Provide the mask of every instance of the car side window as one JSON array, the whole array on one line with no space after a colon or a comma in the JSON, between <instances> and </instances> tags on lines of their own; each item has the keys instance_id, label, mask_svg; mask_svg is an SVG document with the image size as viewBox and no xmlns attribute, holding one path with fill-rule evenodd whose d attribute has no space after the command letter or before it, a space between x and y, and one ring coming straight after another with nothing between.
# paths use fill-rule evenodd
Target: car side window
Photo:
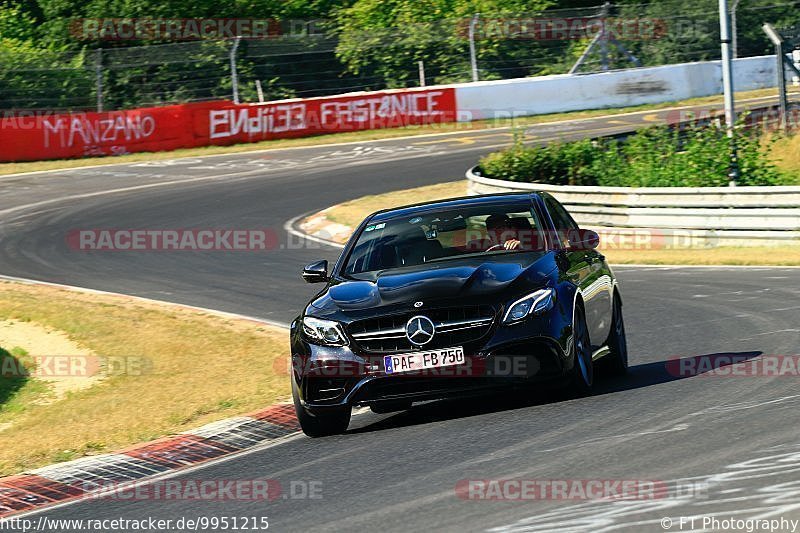
<instances>
[{"instance_id":1,"label":"car side window","mask_svg":"<svg viewBox=\"0 0 800 533\"><path fill-rule=\"evenodd\" d=\"M546 196L544 201L552 220L562 246L567 247L569 243L570 236L576 234L579 227L563 206L550 196Z\"/></svg>"}]
</instances>

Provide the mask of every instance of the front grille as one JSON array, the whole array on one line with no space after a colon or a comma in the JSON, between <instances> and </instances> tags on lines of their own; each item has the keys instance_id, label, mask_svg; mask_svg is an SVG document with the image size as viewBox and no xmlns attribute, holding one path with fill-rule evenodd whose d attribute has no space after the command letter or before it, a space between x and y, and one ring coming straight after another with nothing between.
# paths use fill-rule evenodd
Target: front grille
<instances>
[{"instance_id":1,"label":"front grille","mask_svg":"<svg viewBox=\"0 0 800 533\"><path fill-rule=\"evenodd\" d=\"M492 326L497 311L491 306L485 305L469 305L455 308L432 309L423 311L409 312L356 321L348 326L348 331L353 338L356 345L366 352L373 353L394 353L419 349L406 337L406 325L410 318L419 315L428 317L435 324L436 332L432 340L423 346L425 350L463 345L479 339L488 333Z\"/></svg>"}]
</instances>

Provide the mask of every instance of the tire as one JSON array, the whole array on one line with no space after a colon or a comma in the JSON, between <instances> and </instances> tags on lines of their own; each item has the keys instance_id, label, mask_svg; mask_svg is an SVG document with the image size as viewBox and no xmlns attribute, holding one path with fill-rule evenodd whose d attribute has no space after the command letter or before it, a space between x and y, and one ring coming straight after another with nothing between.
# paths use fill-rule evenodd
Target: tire
<instances>
[{"instance_id":1,"label":"tire","mask_svg":"<svg viewBox=\"0 0 800 533\"><path fill-rule=\"evenodd\" d=\"M348 427L351 415L351 407L346 407L325 409L323 412L311 414L306 408L301 405L299 398L293 387L293 398L295 411L302 430L307 436L314 438L334 435L344 433Z\"/></svg>"},{"instance_id":2,"label":"tire","mask_svg":"<svg viewBox=\"0 0 800 533\"><path fill-rule=\"evenodd\" d=\"M594 380L594 368L592 360L592 349L584 312L582 306L575 306L573 322L573 336L570 356L573 361L573 365L569 373L568 393L572 396L577 397L587 396L591 393Z\"/></svg>"},{"instance_id":3,"label":"tire","mask_svg":"<svg viewBox=\"0 0 800 533\"><path fill-rule=\"evenodd\" d=\"M604 363L604 368L610 375L617 376L623 376L627 374L628 370L628 356L625 329L621 302L617 294L615 293L612 315L612 328L607 343L610 352L602 360Z\"/></svg>"}]
</instances>

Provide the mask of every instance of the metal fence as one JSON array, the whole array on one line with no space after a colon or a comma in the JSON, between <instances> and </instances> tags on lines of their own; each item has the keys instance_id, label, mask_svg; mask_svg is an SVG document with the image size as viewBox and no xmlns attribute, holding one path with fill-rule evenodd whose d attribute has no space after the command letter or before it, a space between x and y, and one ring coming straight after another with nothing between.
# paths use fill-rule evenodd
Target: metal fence
<instances>
[{"instance_id":1,"label":"metal fence","mask_svg":"<svg viewBox=\"0 0 800 533\"><path fill-rule=\"evenodd\" d=\"M293 31L263 39L236 39L162 43L127 47L124 42L104 42L102 47L86 46L67 53L39 52L14 57L0 56L0 109L105 110L224 98L248 102L294 97L311 97L355 91L567 73L583 73L641 65L648 66L719 58L719 24L715 1L670 0L648 4L628 4L495 16L476 14L468 19L446 20L375 30L340 33L324 21L299 25L292 20ZM753 0L737 6L737 48L740 57L770 53L772 47L759 28L766 20L781 26L797 22L799 2Z\"/></svg>"}]
</instances>

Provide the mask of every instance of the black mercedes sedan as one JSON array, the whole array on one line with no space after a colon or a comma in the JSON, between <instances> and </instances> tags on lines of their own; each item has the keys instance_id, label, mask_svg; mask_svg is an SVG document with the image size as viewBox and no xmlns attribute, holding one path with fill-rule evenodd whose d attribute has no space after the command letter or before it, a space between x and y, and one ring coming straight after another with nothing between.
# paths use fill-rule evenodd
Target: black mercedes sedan
<instances>
[{"instance_id":1,"label":"black mercedes sedan","mask_svg":"<svg viewBox=\"0 0 800 533\"><path fill-rule=\"evenodd\" d=\"M409 409L413 402L448 398L511 386L525 386L545 382L561 382L578 396L591 392L595 366L603 364L611 374L624 374L628 366L621 296L615 276L598 248L599 234L579 227L562 205L549 194L543 192L468 197L378 211L365 219L354 233L329 274L326 260L306 266L301 275L308 282L326 284L291 326L292 386L295 409L303 431L311 437L345 432L354 406L368 406L377 413Z\"/></svg>"}]
</instances>

